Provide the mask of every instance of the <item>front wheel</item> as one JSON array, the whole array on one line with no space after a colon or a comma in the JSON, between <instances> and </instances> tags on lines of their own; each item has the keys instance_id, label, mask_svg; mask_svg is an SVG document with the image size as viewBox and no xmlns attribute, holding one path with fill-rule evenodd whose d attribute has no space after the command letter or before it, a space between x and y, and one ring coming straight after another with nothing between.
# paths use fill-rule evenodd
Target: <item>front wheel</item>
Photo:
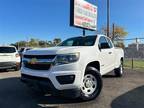
<instances>
[{"instance_id":1,"label":"front wheel","mask_svg":"<svg viewBox=\"0 0 144 108\"><path fill-rule=\"evenodd\" d=\"M102 78L98 70L93 67L87 67L85 77L84 75L83 83L81 89L81 98L86 101L94 99L99 96L100 93L102 88Z\"/></svg>"}]
</instances>

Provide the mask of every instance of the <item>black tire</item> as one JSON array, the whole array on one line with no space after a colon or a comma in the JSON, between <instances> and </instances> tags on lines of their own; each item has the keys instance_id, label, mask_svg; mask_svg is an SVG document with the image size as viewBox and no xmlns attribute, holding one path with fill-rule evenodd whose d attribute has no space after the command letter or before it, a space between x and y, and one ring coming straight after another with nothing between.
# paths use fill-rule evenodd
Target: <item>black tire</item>
<instances>
[{"instance_id":1,"label":"black tire","mask_svg":"<svg viewBox=\"0 0 144 108\"><path fill-rule=\"evenodd\" d=\"M15 71L19 71L20 70L20 66L16 66L14 69Z\"/></svg>"},{"instance_id":2,"label":"black tire","mask_svg":"<svg viewBox=\"0 0 144 108\"><path fill-rule=\"evenodd\" d=\"M123 60L121 60L121 64L120 64L119 68L114 69L115 76L118 77L122 77L124 72L123 64Z\"/></svg>"},{"instance_id":3,"label":"black tire","mask_svg":"<svg viewBox=\"0 0 144 108\"><path fill-rule=\"evenodd\" d=\"M94 92L93 93L88 95L89 94L85 94L83 91L83 89L81 86L81 93L80 98L85 101L93 100L94 99L98 97L101 92L103 84L101 75L100 74L100 73L96 68L88 66L86 69L85 76L87 75L91 75L95 77L97 85L95 88Z\"/></svg>"},{"instance_id":4,"label":"black tire","mask_svg":"<svg viewBox=\"0 0 144 108\"><path fill-rule=\"evenodd\" d=\"M9 70L5 69L1 69L0 72L7 72Z\"/></svg>"}]
</instances>

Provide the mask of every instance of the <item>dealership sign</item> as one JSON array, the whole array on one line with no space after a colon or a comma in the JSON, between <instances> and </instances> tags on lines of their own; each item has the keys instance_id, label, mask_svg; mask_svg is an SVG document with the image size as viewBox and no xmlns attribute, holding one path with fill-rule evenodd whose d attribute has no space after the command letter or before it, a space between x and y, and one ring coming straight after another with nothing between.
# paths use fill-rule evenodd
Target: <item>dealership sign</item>
<instances>
[{"instance_id":1,"label":"dealership sign","mask_svg":"<svg viewBox=\"0 0 144 108\"><path fill-rule=\"evenodd\" d=\"M70 13L70 25L73 26L85 29L92 30L96 30L97 28L97 6L94 5L84 0L71 0L70 8L71 6Z\"/></svg>"}]
</instances>

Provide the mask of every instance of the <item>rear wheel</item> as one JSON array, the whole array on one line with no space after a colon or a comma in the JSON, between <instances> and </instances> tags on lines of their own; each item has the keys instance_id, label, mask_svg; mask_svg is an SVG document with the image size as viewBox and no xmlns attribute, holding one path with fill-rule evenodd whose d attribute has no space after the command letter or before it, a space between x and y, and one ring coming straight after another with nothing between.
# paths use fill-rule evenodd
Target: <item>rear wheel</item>
<instances>
[{"instance_id":1,"label":"rear wheel","mask_svg":"<svg viewBox=\"0 0 144 108\"><path fill-rule=\"evenodd\" d=\"M117 67L114 71L114 74L115 72L116 77L122 77L122 76L124 72L123 64L123 60L121 60L121 63L118 69Z\"/></svg>"},{"instance_id":2,"label":"rear wheel","mask_svg":"<svg viewBox=\"0 0 144 108\"><path fill-rule=\"evenodd\" d=\"M93 67L87 67L85 77L84 75L83 83L81 89L81 97L82 99L87 101L90 100L94 99L99 96L100 93L102 88L102 79L100 74L98 70Z\"/></svg>"}]
</instances>

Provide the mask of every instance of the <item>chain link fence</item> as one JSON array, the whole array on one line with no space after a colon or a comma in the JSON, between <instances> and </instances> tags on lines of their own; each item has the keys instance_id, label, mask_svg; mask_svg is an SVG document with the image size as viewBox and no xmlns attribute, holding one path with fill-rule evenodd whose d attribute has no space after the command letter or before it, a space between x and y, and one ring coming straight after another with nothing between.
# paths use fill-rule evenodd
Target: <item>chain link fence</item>
<instances>
[{"instance_id":1,"label":"chain link fence","mask_svg":"<svg viewBox=\"0 0 144 108\"><path fill-rule=\"evenodd\" d=\"M144 39L140 39L136 38L137 39L132 39L124 40L125 46L124 50L125 56L124 67L127 68L136 69L140 69L144 71Z\"/></svg>"}]
</instances>

